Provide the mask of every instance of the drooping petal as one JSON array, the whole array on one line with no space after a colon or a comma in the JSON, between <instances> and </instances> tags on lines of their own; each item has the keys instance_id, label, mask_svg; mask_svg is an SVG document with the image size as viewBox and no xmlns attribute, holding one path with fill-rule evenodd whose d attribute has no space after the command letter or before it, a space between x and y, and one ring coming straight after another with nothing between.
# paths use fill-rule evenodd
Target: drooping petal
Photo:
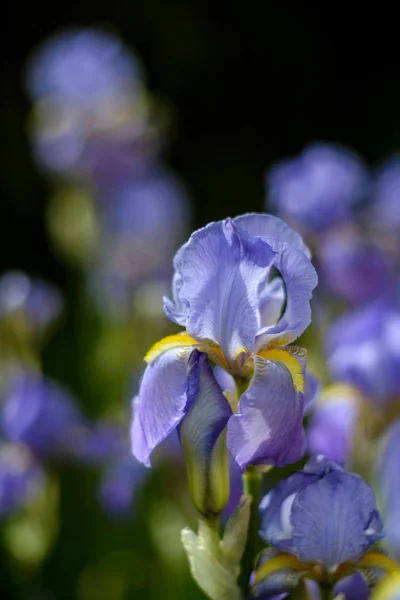
<instances>
[{"instance_id":1,"label":"drooping petal","mask_svg":"<svg viewBox=\"0 0 400 600\"><path fill-rule=\"evenodd\" d=\"M218 515L226 505L229 495L229 466L224 431L232 412L229 404L215 378L208 362L207 354L194 350L189 360L189 386L198 388L191 396L191 404L179 427L180 436L185 454L189 479L189 486L193 502L200 513L207 517L212 517Z\"/></svg>"},{"instance_id":2,"label":"drooping petal","mask_svg":"<svg viewBox=\"0 0 400 600\"><path fill-rule=\"evenodd\" d=\"M149 457L154 448L168 436L181 420L186 412L189 400L190 392L188 388L188 368L187 364L192 348L173 348L166 351L148 365L142 379L139 394L134 401L133 412L133 422L131 432L132 451L138 460L149 466L150 462Z\"/></svg>"},{"instance_id":3,"label":"drooping petal","mask_svg":"<svg viewBox=\"0 0 400 600\"><path fill-rule=\"evenodd\" d=\"M274 265L280 273L285 284L286 290L286 305L284 313L276 325L266 325L257 332L256 347L257 351L272 345L283 346L293 341L302 334L311 322L311 312L310 303L313 291L318 281L316 272L309 259L302 251L292 247L283 242L270 239L269 243L276 253Z\"/></svg>"},{"instance_id":4,"label":"drooping petal","mask_svg":"<svg viewBox=\"0 0 400 600\"><path fill-rule=\"evenodd\" d=\"M335 587L335 597L340 594L344 594L345 599L354 600L367 600L370 598L370 594L368 586L365 580L359 572L345 578L338 583Z\"/></svg>"},{"instance_id":5,"label":"drooping petal","mask_svg":"<svg viewBox=\"0 0 400 600\"><path fill-rule=\"evenodd\" d=\"M373 490L358 476L338 470L334 470L312 484L305 487L296 494L291 511L290 520L293 526L293 550L302 562L321 561L329 569L335 569L344 562L356 562L360 560L371 545L383 537L383 526L377 510Z\"/></svg>"},{"instance_id":6,"label":"drooping petal","mask_svg":"<svg viewBox=\"0 0 400 600\"><path fill-rule=\"evenodd\" d=\"M291 373L285 365L255 356L254 361L254 374L248 389L242 394L239 404L239 414L231 416L228 427L228 447L240 468L244 469L248 464L269 464L281 466L294 462L303 456L304 449L304 438L302 424L304 398L302 393L296 391L294 385Z\"/></svg>"},{"instance_id":7,"label":"drooping petal","mask_svg":"<svg viewBox=\"0 0 400 600\"><path fill-rule=\"evenodd\" d=\"M269 243L270 238L278 240L302 251L309 257L310 253L300 234L282 220L275 216L267 214L249 213L232 219L236 225L247 232L254 237L259 237Z\"/></svg>"},{"instance_id":8,"label":"drooping petal","mask_svg":"<svg viewBox=\"0 0 400 600\"><path fill-rule=\"evenodd\" d=\"M187 313L186 326L188 334L199 340L207 340L220 345L227 359L232 362L242 350L254 350L254 339L260 325L259 308L260 293L267 280L268 272L275 256L270 246L259 238L252 238L244 231L237 228L229 218L222 222L212 223L192 235L188 243L179 250L174 266L182 276L182 285L179 291L180 304L190 307Z\"/></svg>"}]
</instances>

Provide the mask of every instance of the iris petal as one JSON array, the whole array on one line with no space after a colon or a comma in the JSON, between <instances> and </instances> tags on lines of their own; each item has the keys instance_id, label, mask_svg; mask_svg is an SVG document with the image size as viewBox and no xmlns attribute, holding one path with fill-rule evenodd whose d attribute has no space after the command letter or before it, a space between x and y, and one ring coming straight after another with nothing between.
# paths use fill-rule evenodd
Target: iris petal
<instances>
[{"instance_id":1,"label":"iris petal","mask_svg":"<svg viewBox=\"0 0 400 600\"><path fill-rule=\"evenodd\" d=\"M297 461L304 454L304 436L302 427L303 405L303 395L295 390L291 373L284 364L269 361L256 355L254 361L254 375L247 390L242 394L239 404L239 414L231 417L228 427L228 447L240 468L244 469L249 464L269 464L281 466Z\"/></svg>"},{"instance_id":2,"label":"iris petal","mask_svg":"<svg viewBox=\"0 0 400 600\"><path fill-rule=\"evenodd\" d=\"M259 300L261 291L268 275L268 270L276 255L269 246L259 238L252 239L245 231L237 229L231 220L227 218L224 222L213 223L194 233L187 244L179 250L174 267L179 270L183 282L179 292L180 302L189 307L186 322L188 334L202 341L209 340L215 344L219 344L228 360L233 363L238 353L244 350L252 351L254 347L254 339L259 327Z\"/></svg>"},{"instance_id":3,"label":"iris petal","mask_svg":"<svg viewBox=\"0 0 400 600\"><path fill-rule=\"evenodd\" d=\"M179 427L180 435L188 466L189 484L192 498L197 509L204 515L208 517L218 515L224 508L229 496L229 467L225 436L223 432L232 413L229 405L209 366L207 355L196 350L192 354L189 361L189 370L190 388L194 384L198 390L192 394L192 403Z\"/></svg>"},{"instance_id":4,"label":"iris petal","mask_svg":"<svg viewBox=\"0 0 400 600\"><path fill-rule=\"evenodd\" d=\"M309 257L310 253L300 234L282 220L275 216L266 214L249 213L232 219L237 226L246 231L253 237L259 237L268 243L271 238L287 243L291 247L296 248L300 250Z\"/></svg>"},{"instance_id":5,"label":"iris petal","mask_svg":"<svg viewBox=\"0 0 400 600\"><path fill-rule=\"evenodd\" d=\"M344 562L358 562L372 544L383 537L382 524L378 515L373 491L360 477L338 470L329 473L323 478L299 491L293 503L291 514L291 521L293 525L293 544L296 554L302 562L321 561L329 569L335 569Z\"/></svg>"},{"instance_id":6,"label":"iris petal","mask_svg":"<svg viewBox=\"0 0 400 600\"><path fill-rule=\"evenodd\" d=\"M257 333L256 346L257 351L270 345L283 346L293 341L302 334L311 322L311 313L310 302L313 290L317 284L318 279L315 270L307 256L302 251L291 247L283 242L270 239L269 243L276 253L276 258L274 265L279 271L284 281L286 288L286 308L279 322L275 325L262 327Z\"/></svg>"},{"instance_id":7,"label":"iris petal","mask_svg":"<svg viewBox=\"0 0 400 600\"><path fill-rule=\"evenodd\" d=\"M190 391L187 386L188 382L187 362L193 348L171 348L159 356L147 367L142 380L139 394L134 401L134 415L131 434L132 451L136 458L148 466L150 465L150 454L157 445L166 438L179 423L185 414L190 398Z\"/></svg>"}]
</instances>

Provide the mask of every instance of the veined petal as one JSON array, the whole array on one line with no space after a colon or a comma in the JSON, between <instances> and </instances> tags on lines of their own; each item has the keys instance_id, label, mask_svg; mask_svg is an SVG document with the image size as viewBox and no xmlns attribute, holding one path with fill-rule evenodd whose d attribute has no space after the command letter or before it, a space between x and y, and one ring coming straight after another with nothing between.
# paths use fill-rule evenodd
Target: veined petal
<instances>
[{"instance_id":1,"label":"veined petal","mask_svg":"<svg viewBox=\"0 0 400 600\"><path fill-rule=\"evenodd\" d=\"M231 417L228 426L228 447L240 468L245 469L248 464L271 464L277 466L283 466L300 459L304 452L304 435L302 427L303 407L303 395L295 390L291 373L285 364L270 361L258 356L254 356L254 374L248 389L242 395L239 402L239 414Z\"/></svg>"},{"instance_id":2,"label":"veined petal","mask_svg":"<svg viewBox=\"0 0 400 600\"><path fill-rule=\"evenodd\" d=\"M349 598L351 600L367 600L370 598L370 594L368 586L366 582L360 573L356 573L339 581L335 588L335 597L340 594L344 594L345 599Z\"/></svg>"},{"instance_id":3,"label":"veined petal","mask_svg":"<svg viewBox=\"0 0 400 600\"><path fill-rule=\"evenodd\" d=\"M207 354L195 350L192 354L189 361L189 384L192 388L192 381L196 382L197 392L193 393L190 406L179 427L180 436L186 459L189 479L189 486L193 502L200 513L207 517L217 516L223 509L228 501L229 493L229 471L228 456L225 439L223 432L232 413L231 409L209 366Z\"/></svg>"},{"instance_id":4,"label":"veined petal","mask_svg":"<svg viewBox=\"0 0 400 600\"><path fill-rule=\"evenodd\" d=\"M237 226L246 231L253 237L259 237L268 243L271 238L287 243L291 247L299 249L310 258L310 253L300 234L278 217L267 214L250 213L234 218L233 221Z\"/></svg>"},{"instance_id":5,"label":"veined petal","mask_svg":"<svg viewBox=\"0 0 400 600\"><path fill-rule=\"evenodd\" d=\"M290 518L293 528L293 544L294 552L302 562L320 561L331 571L344 562L358 562L372 544L383 537L383 526L377 511L373 490L360 477L336 469L311 485L305 487L297 493L292 506Z\"/></svg>"},{"instance_id":6,"label":"veined petal","mask_svg":"<svg viewBox=\"0 0 400 600\"><path fill-rule=\"evenodd\" d=\"M237 355L244 350L253 351L255 336L260 326L259 309L259 300L261 291L267 280L269 268L273 262L276 253L260 238L252 238L244 231L237 228L231 220L221 222L213 223L194 233L187 244L179 251L176 265L180 270L183 282L179 292L180 301L189 307L186 325L189 335L203 342L210 341L220 345L229 362L233 363Z\"/></svg>"},{"instance_id":7,"label":"veined petal","mask_svg":"<svg viewBox=\"0 0 400 600\"><path fill-rule=\"evenodd\" d=\"M133 421L131 432L132 451L136 458L147 466L150 465L150 455L154 448L168 436L179 423L183 417L191 400L192 389L188 389L188 359L192 350L191 346L187 348L172 348L164 352L148 365L142 379L140 387L139 394L134 401L133 412Z\"/></svg>"},{"instance_id":8,"label":"veined petal","mask_svg":"<svg viewBox=\"0 0 400 600\"><path fill-rule=\"evenodd\" d=\"M285 366L290 373L292 377L294 388L299 392L304 393L304 385L305 379L302 365L293 353L289 352L289 349L278 349L274 348L272 349L264 350L259 352L258 356L270 361L277 362ZM306 354L304 350L304 360Z\"/></svg>"},{"instance_id":9,"label":"veined petal","mask_svg":"<svg viewBox=\"0 0 400 600\"><path fill-rule=\"evenodd\" d=\"M190 346L197 346L197 341L192 338L184 332L173 335L167 336L163 338L154 344L146 354L144 358L145 362L151 363L163 353L170 349L176 348L180 348Z\"/></svg>"},{"instance_id":10,"label":"veined petal","mask_svg":"<svg viewBox=\"0 0 400 600\"><path fill-rule=\"evenodd\" d=\"M313 290L316 286L318 280L316 272L309 259L302 251L276 240L270 240L269 243L276 253L274 265L280 272L286 287L286 307L283 315L276 325L262 327L257 334L256 345L256 352L271 345L282 346L291 342L301 335L311 322L311 312L310 303Z\"/></svg>"}]
</instances>

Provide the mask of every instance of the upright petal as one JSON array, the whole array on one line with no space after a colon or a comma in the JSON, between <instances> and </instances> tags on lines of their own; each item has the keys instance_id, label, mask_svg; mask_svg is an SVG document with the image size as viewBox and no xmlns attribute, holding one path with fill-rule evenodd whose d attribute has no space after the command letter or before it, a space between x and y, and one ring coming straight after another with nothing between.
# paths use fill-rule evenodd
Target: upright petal
<instances>
[{"instance_id":1,"label":"upright petal","mask_svg":"<svg viewBox=\"0 0 400 600\"><path fill-rule=\"evenodd\" d=\"M336 470L329 473L318 481L304 488L296 494L291 511L290 520L293 526L293 550L302 562L322 561L328 569L335 569L344 562L358 562L372 544L383 537L383 528L376 506L373 490L360 477L343 471Z\"/></svg>"},{"instance_id":2,"label":"upright petal","mask_svg":"<svg viewBox=\"0 0 400 600\"><path fill-rule=\"evenodd\" d=\"M271 239L269 243L276 253L274 265L280 273L285 284L286 290L286 305L284 313L276 325L266 325L258 331L255 349L259 350L270 345L285 345L293 341L302 334L311 322L311 312L310 303L312 296L312 292L316 286L318 280L316 272L309 259L302 251L292 247L283 242Z\"/></svg>"},{"instance_id":3,"label":"upright petal","mask_svg":"<svg viewBox=\"0 0 400 600\"><path fill-rule=\"evenodd\" d=\"M133 412L133 422L131 432L132 451L138 460L149 466L151 453L156 446L166 438L179 423L186 412L191 393L188 387L188 361L192 348L173 348L165 352L148 365L143 377L138 395L134 401Z\"/></svg>"},{"instance_id":4,"label":"upright petal","mask_svg":"<svg viewBox=\"0 0 400 600\"><path fill-rule=\"evenodd\" d=\"M302 425L304 397L302 393L296 391L291 374L287 367L280 363L270 361L255 355L254 362L254 374L249 387L241 396L239 404L239 414L231 416L228 427L228 447L240 468L244 469L250 464L269 464L279 466L283 466L300 459L304 452L304 438Z\"/></svg>"},{"instance_id":5,"label":"upright petal","mask_svg":"<svg viewBox=\"0 0 400 600\"><path fill-rule=\"evenodd\" d=\"M254 237L259 237L268 243L271 238L287 243L291 247L296 248L300 250L310 257L310 252L299 233L282 220L275 216L267 214L249 213L232 219L236 225L247 232Z\"/></svg>"},{"instance_id":6,"label":"upright petal","mask_svg":"<svg viewBox=\"0 0 400 600\"><path fill-rule=\"evenodd\" d=\"M189 385L197 388L191 399L191 404L179 427L180 435L186 459L189 479L189 486L193 502L200 513L207 517L217 516L223 509L228 501L229 493L229 469L227 449L223 432L232 413L230 406L215 378L208 362L207 354L195 350L192 354L189 361Z\"/></svg>"},{"instance_id":7,"label":"upright petal","mask_svg":"<svg viewBox=\"0 0 400 600\"><path fill-rule=\"evenodd\" d=\"M245 349L251 352L254 348L254 339L260 325L259 308L260 293L267 280L269 269L273 262L275 254L271 247L259 238L252 238L244 231L237 228L231 220L213 223L194 233L188 242L178 253L175 265L182 277L182 285L179 291L179 300L182 305L190 307L187 312L186 327L189 334L199 340L209 340L220 345L226 357L233 363L237 355Z\"/></svg>"}]
</instances>

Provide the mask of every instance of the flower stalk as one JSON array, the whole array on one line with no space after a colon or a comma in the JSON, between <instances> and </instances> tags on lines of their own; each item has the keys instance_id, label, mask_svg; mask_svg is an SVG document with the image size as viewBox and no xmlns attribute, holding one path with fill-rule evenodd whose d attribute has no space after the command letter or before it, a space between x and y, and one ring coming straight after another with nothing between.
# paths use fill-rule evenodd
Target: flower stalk
<instances>
[{"instance_id":1,"label":"flower stalk","mask_svg":"<svg viewBox=\"0 0 400 600\"><path fill-rule=\"evenodd\" d=\"M247 595L251 574L253 570L255 560L262 547L262 542L259 536L260 522L258 509L261 493L262 471L254 466L249 466L243 476L244 493L250 496L252 499L250 511L250 516L247 541L241 564L241 570L239 580L239 584L245 598Z\"/></svg>"}]
</instances>

